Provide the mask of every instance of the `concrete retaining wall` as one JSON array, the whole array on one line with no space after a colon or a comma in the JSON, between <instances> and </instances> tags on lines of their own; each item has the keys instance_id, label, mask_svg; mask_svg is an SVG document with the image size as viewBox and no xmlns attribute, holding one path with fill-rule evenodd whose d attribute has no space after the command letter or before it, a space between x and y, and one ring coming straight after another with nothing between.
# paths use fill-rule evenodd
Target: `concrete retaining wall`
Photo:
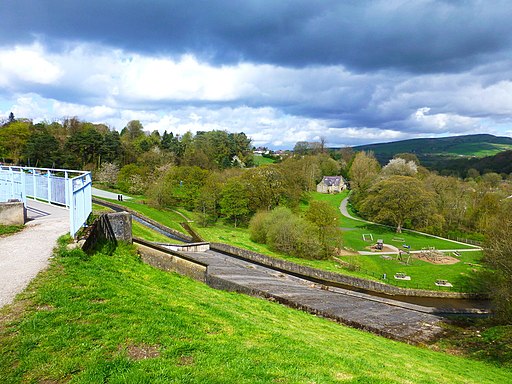
<instances>
[{"instance_id":1,"label":"concrete retaining wall","mask_svg":"<svg viewBox=\"0 0 512 384\"><path fill-rule=\"evenodd\" d=\"M207 265L201 263L188 258L184 255L181 255L170 250L137 239L134 243L138 250L138 252L144 262L152 266L165 271L173 271L201 282L206 282L207 270Z\"/></svg>"},{"instance_id":2,"label":"concrete retaining wall","mask_svg":"<svg viewBox=\"0 0 512 384\"><path fill-rule=\"evenodd\" d=\"M0 224L5 225L24 225L26 220L26 210L23 202L2 202L0 205Z\"/></svg>"},{"instance_id":3,"label":"concrete retaining wall","mask_svg":"<svg viewBox=\"0 0 512 384\"><path fill-rule=\"evenodd\" d=\"M203 242L199 243L177 244L158 243L154 243L164 248L172 250L178 252L205 252L210 249L210 244L206 242Z\"/></svg>"},{"instance_id":4,"label":"concrete retaining wall","mask_svg":"<svg viewBox=\"0 0 512 384\"><path fill-rule=\"evenodd\" d=\"M433 291L416 289L406 289L386 284L379 282L321 270L297 264L284 260L271 257L247 250L221 243L211 243L210 248L216 251L236 256L243 259L255 262L261 265L279 269L299 276L321 280L325 280L347 286L358 288L365 291L372 291L394 296L411 296L422 297L445 298L474 298L479 296L471 294L456 292Z\"/></svg>"}]
</instances>

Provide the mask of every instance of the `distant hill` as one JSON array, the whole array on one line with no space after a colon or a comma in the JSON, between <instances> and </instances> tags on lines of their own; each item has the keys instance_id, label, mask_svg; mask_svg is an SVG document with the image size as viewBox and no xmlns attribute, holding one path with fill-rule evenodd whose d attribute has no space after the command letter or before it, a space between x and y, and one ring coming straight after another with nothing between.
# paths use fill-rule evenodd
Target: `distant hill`
<instances>
[{"instance_id":1,"label":"distant hill","mask_svg":"<svg viewBox=\"0 0 512 384\"><path fill-rule=\"evenodd\" d=\"M456 136L439 138L426 138L414 139L385 143L365 145L353 147L356 151L373 151L377 159L383 164L387 163L395 154L407 152L416 154L423 165L427 166L434 166L440 162L464 158L481 158L487 156L491 156L507 150L512 150L512 137L501 137L488 134L477 134L473 135Z\"/></svg>"},{"instance_id":2,"label":"distant hill","mask_svg":"<svg viewBox=\"0 0 512 384\"><path fill-rule=\"evenodd\" d=\"M474 157L470 158L455 159L437 163L432 165L431 168L447 174L455 174L463 177L467 174L467 170L471 168L478 170L481 174L490 172L494 172L507 175L512 174L512 150L508 150L506 151L500 152L494 155L481 158Z\"/></svg>"}]
</instances>

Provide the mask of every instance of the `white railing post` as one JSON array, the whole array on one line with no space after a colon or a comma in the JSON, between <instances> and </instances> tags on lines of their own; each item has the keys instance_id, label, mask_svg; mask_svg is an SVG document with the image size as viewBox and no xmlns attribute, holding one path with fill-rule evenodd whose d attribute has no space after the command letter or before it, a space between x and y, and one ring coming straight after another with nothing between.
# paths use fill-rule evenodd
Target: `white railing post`
<instances>
[{"instance_id":1,"label":"white railing post","mask_svg":"<svg viewBox=\"0 0 512 384\"><path fill-rule=\"evenodd\" d=\"M47 172L47 184L48 202L51 203L52 201L51 197L52 197L51 191L52 193L51 186L51 172L49 169Z\"/></svg>"},{"instance_id":2,"label":"white railing post","mask_svg":"<svg viewBox=\"0 0 512 384\"><path fill-rule=\"evenodd\" d=\"M37 199L37 185L35 173L35 169L32 169L33 188L33 193L34 191L33 198L36 199Z\"/></svg>"},{"instance_id":3,"label":"white railing post","mask_svg":"<svg viewBox=\"0 0 512 384\"><path fill-rule=\"evenodd\" d=\"M26 193L26 189L25 172L22 170L20 170L20 174L21 190L21 198L25 206L26 206L27 202Z\"/></svg>"},{"instance_id":4,"label":"white railing post","mask_svg":"<svg viewBox=\"0 0 512 384\"><path fill-rule=\"evenodd\" d=\"M11 182L11 190L10 197L11 199L15 197L14 177L14 172L12 168L10 167L9 166L9 171Z\"/></svg>"},{"instance_id":5,"label":"white railing post","mask_svg":"<svg viewBox=\"0 0 512 384\"><path fill-rule=\"evenodd\" d=\"M69 215L70 225L70 236L74 238L75 232L76 234L74 226L75 227L74 223L75 217L75 207L74 200L73 183L73 179L68 178L66 179L66 183L68 186L68 192L70 216Z\"/></svg>"}]
</instances>

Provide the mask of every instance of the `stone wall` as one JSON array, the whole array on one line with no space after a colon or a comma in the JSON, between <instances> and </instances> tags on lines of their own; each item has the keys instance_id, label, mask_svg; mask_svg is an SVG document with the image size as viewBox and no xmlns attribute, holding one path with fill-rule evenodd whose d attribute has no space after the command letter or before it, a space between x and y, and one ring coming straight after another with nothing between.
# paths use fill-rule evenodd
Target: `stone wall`
<instances>
[{"instance_id":1,"label":"stone wall","mask_svg":"<svg viewBox=\"0 0 512 384\"><path fill-rule=\"evenodd\" d=\"M0 224L5 225L24 225L26 220L26 209L23 202L2 202L0 205Z\"/></svg>"},{"instance_id":2,"label":"stone wall","mask_svg":"<svg viewBox=\"0 0 512 384\"><path fill-rule=\"evenodd\" d=\"M207 265L188 258L184 255L172 251L151 243L139 240L133 243L136 245L139 255L144 262L152 266L165 271L173 271L183 275L185 275L197 281L206 282L207 270Z\"/></svg>"},{"instance_id":3,"label":"stone wall","mask_svg":"<svg viewBox=\"0 0 512 384\"><path fill-rule=\"evenodd\" d=\"M456 292L433 291L416 289L407 289L394 286L379 282L317 269L297 264L284 260L271 257L247 250L221 243L211 243L210 248L216 251L236 256L242 259L254 262L260 265L277 269L297 276L315 280L319 282L333 282L342 286L347 286L361 289L363 291L367 291L383 293L388 295L399 296L433 297L438 298L474 298L478 296L472 294Z\"/></svg>"}]
</instances>

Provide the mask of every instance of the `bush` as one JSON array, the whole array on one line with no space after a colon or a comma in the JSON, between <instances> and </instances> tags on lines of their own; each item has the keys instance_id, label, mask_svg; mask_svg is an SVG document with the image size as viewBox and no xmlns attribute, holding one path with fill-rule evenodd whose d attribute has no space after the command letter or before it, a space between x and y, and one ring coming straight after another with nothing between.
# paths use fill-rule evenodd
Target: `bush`
<instances>
[{"instance_id":1,"label":"bush","mask_svg":"<svg viewBox=\"0 0 512 384\"><path fill-rule=\"evenodd\" d=\"M250 239L255 242L262 244L266 243L267 231L267 224L266 219L269 213L265 211L259 211L254 215L250 221L249 225Z\"/></svg>"},{"instance_id":2,"label":"bush","mask_svg":"<svg viewBox=\"0 0 512 384\"><path fill-rule=\"evenodd\" d=\"M289 208L279 207L270 212L259 212L252 219L249 227L252 240L259 243L266 243L271 250L283 252L288 255L305 258L316 259L323 257L322 247L318 237L318 232L315 226L307 221L293 214Z\"/></svg>"}]
</instances>

